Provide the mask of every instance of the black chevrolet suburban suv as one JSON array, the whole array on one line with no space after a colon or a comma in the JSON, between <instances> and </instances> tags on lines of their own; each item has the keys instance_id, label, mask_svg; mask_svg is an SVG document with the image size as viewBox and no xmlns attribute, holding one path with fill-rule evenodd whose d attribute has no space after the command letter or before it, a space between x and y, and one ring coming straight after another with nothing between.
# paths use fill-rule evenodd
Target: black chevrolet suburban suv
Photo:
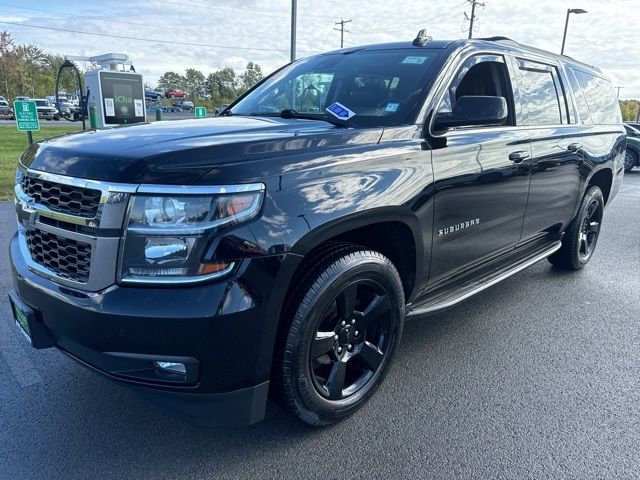
<instances>
[{"instance_id":1,"label":"black chevrolet suburban suv","mask_svg":"<svg viewBox=\"0 0 640 480\"><path fill-rule=\"evenodd\" d=\"M15 188L18 229L10 245L15 288L10 294L15 321L36 348L55 347L87 367L111 379L132 386L154 402L193 420L221 424L249 424L263 419L269 393L307 424L329 425L353 413L373 395L395 358L405 319L441 311L543 259L559 267L578 270L593 257L606 206L616 194L623 177L625 132L613 87L597 68L499 37L459 41L435 41L421 34L412 42L348 48L299 60L278 70L213 118L148 124L68 135L34 144L20 157Z\"/></svg>"}]
</instances>

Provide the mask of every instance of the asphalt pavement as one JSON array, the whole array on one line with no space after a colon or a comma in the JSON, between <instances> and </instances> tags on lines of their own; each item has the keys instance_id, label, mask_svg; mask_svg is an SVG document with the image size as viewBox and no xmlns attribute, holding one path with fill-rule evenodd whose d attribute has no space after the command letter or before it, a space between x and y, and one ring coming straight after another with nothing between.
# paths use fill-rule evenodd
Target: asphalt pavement
<instances>
[{"instance_id":1,"label":"asphalt pavement","mask_svg":"<svg viewBox=\"0 0 640 480\"><path fill-rule=\"evenodd\" d=\"M0 411L0 478L4 479L281 478L439 478L640 478L640 169L626 176L620 194L607 209L597 252L586 269L577 273L562 272L544 261L487 290L446 313L408 322L395 365L377 394L365 408L339 425L321 429L308 428L272 404L266 421L247 428L221 429L191 426L157 411L128 389L97 376L55 350L33 351L13 325L6 296L10 283L6 244L15 228L11 202L0 202Z\"/></svg>"}]
</instances>

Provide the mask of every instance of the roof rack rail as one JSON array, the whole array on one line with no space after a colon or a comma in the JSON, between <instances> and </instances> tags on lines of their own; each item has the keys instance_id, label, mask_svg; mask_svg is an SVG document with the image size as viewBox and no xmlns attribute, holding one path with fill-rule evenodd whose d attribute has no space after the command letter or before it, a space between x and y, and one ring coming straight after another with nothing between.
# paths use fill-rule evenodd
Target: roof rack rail
<instances>
[{"instance_id":1,"label":"roof rack rail","mask_svg":"<svg viewBox=\"0 0 640 480\"><path fill-rule=\"evenodd\" d=\"M520 46L520 44L514 40L504 36L495 36L491 37L477 38L477 40L489 41L506 44L514 46Z\"/></svg>"}]
</instances>

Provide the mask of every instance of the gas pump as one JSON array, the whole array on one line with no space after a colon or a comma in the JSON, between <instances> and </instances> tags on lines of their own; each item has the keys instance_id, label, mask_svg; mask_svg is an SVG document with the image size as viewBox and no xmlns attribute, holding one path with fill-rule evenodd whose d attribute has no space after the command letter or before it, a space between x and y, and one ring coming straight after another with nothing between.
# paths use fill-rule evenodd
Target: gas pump
<instances>
[{"instance_id":1,"label":"gas pump","mask_svg":"<svg viewBox=\"0 0 640 480\"><path fill-rule=\"evenodd\" d=\"M103 129L120 125L147 122L146 114L143 77L135 71L126 54L110 53L91 57L77 56L67 56L58 73L58 80L56 84L56 103L58 103L58 85L61 72L68 67L74 69L79 82L79 73L72 61L88 61L98 64L97 68L87 71L84 75L85 90L82 95L81 107L82 111L81 115L84 125L84 119L88 112L91 128ZM69 117L65 115L68 120L78 121Z\"/></svg>"}]
</instances>

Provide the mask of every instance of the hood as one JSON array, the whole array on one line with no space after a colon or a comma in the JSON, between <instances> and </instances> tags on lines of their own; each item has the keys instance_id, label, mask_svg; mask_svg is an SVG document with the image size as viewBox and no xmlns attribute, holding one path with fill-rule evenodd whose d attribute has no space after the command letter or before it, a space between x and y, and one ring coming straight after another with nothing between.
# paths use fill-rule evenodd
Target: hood
<instances>
[{"instance_id":1,"label":"hood","mask_svg":"<svg viewBox=\"0 0 640 480\"><path fill-rule=\"evenodd\" d=\"M145 183L190 184L214 168L233 168L244 162L253 162L277 157L281 159L293 158L303 153L307 156L312 150L323 151L356 144L377 143L382 133L382 128L362 130L337 127L323 121L264 117L219 117L210 119L166 121L71 134L33 144L22 157L22 163L29 168L76 177L124 183Z\"/></svg>"}]
</instances>

